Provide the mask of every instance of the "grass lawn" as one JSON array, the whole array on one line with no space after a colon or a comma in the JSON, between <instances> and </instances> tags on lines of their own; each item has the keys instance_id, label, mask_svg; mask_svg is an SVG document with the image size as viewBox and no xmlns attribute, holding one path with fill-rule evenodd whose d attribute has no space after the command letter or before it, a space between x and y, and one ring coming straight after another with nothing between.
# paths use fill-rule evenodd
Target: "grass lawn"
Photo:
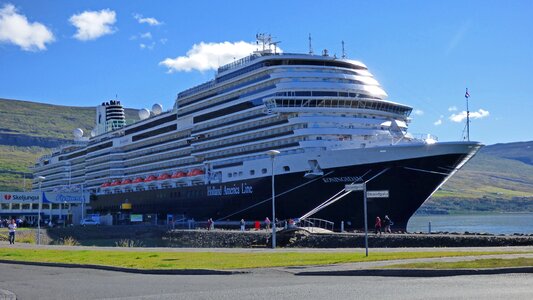
<instances>
[{"instance_id":1,"label":"grass lawn","mask_svg":"<svg viewBox=\"0 0 533 300\"><path fill-rule=\"evenodd\" d=\"M0 248L0 259L7 260L42 262L53 262L75 264L89 264L141 269L211 269L216 270L289 266L322 265L355 262L390 260L403 259L445 257L516 253L511 251L501 252L483 252L479 251L465 252L454 251L446 252L400 252L372 253L368 258L362 253L347 252L343 253L334 252L312 253L291 252L251 253L192 252L151 252L83 250L18 249Z\"/></svg>"},{"instance_id":2,"label":"grass lawn","mask_svg":"<svg viewBox=\"0 0 533 300\"><path fill-rule=\"evenodd\" d=\"M533 266L533 258L525 258L521 258L505 259L479 259L471 261L453 262L442 262L420 263L398 264L385 267L387 268L402 268L433 269L471 269L494 268L517 267L529 267Z\"/></svg>"}]
</instances>

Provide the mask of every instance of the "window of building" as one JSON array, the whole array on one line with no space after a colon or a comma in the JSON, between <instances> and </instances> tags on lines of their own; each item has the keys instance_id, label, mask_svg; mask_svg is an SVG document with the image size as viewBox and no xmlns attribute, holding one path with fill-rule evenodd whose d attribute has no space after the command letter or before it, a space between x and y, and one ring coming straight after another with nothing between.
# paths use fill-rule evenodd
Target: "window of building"
<instances>
[{"instance_id":1,"label":"window of building","mask_svg":"<svg viewBox=\"0 0 533 300\"><path fill-rule=\"evenodd\" d=\"M20 208L20 204L18 203L12 203L11 208L12 206L12 210L19 210Z\"/></svg>"},{"instance_id":2,"label":"window of building","mask_svg":"<svg viewBox=\"0 0 533 300\"><path fill-rule=\"evenodd\" d=\"M50 205L48 204L42 204L42 209L49 209L50 207Z\"/></svg>"},{"instance_id":3,"label":"window of building","mask_svg":"<svg viewBox=\"0 0 533 300\"><path fill-rule=\"evenodd\" d=\"M30 208L30 204L28 203L24 203L26 204L22 204L22 210L29 210Z\"/></svg>"},{"instance_id":4,"label":"window of building","mask_svg":"<svg viewBox=\"0 0 533 300\"><path fill-rule=\"evenodd\" d=\"M39 204L37 203L33 203L32 206L33 211L34 210L38 210L39 206Z\"/></svg>"},{"instance_id":5,"label":"window of building","mask_svg":"<svg viewBox=\"0 0 533 300\"><path fill-rule=\"evenodd\" d=\"M9 204L7 203L1 203L0 208L3 210L9 210Z\"/></svg>"},{"instance_id":6,"label":"window of building","mask_svg":"<svg viewBox=\"0 0 533 300\"><path fill-rule=\"evenodd\" d=\"M52 203L52 209L59 209L59 204L55 203Z\"/></svg>"}]
</instances>

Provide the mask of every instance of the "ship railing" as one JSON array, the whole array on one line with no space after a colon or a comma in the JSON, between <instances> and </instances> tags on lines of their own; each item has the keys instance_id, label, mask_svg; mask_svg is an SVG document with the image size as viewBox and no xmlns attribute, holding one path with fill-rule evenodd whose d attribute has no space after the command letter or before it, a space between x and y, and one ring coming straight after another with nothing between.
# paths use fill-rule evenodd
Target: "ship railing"
<instances>
[{"instance_id":1,"label":"ship railing","mask_svg":"<svg viewBox=\"0 0 533 300\"><path fill-rule=\"evenodd\" d=\"M434 135L425 133L410 133L410 137L411 135L413 139L421 141L426 141L431 140L435 142L438 141L438 137Z\"/></svg>"},{"instance_id":2,"label":"ship railing","mask_svg":"<svg viewBox=\"0 0 533 300\"><path fill-rule=\"evenodd\" d=\"M326 230L333 231L334 229L334 222L332 222L327 220L315 218L304 218L306 219L301 219L296 222L296 226L305 228L306 229L313 233L314 232L323 232L324 228Z\"/></svg>"},{"instance_id":3,"label":"ship railing","mask_svg":"<svg viewBox=\"0 0 533 300\"><path fill-rule=\"evenodd\" d=\"M257 54L252 54L252 55L245 57L228 64L222 66L218 68L217 73L219 74L223 72L237 67L243 65L260 57L262 56Z\"/></svg>"}]
</instances>

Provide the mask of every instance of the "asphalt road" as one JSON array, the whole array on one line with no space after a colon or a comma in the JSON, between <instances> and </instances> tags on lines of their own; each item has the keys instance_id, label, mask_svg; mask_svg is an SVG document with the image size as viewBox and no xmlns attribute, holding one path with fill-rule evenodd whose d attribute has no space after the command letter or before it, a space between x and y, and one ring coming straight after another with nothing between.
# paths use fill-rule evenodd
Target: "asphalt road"
<instances>
[{"instance_id":1,"label":"asphalt road","mask_svg":"<svg viewBox=\"0 0 533 300\"><path fill-rule=\"evenodd\" d=\"M298 276L279 270L265 270L255 271L251 274L231 275L186 276L182 275L146 275L86 269L65 268L0 264L0 289L11 291L17 295L17 299L419 299L533 299L533 274L487 275L421 278L383 277L315 276Z\"/></svg>"}]
</instances>

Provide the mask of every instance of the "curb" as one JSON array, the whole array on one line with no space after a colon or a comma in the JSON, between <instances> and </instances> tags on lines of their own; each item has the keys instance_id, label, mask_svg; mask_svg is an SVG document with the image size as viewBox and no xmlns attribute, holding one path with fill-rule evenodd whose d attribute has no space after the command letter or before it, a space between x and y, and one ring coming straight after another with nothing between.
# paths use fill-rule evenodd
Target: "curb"
<instances>
[{"instance_id":1,"label":"curb","mask_svg":"<svg viewBox=\"0 0 533 300\"><path fill-rule=\"evenodd\" d=\"M438 269L440 270L432 269L366 269L354 270L332 271L313 271L294 273L298 276L372 276L395 277L442 277L468 275L487 275L502 274L525 273L533 273L533 267L514 267L510 268L475 269Z\"/></svg>"},{"instance_id":2,"label":"curb","mask_svg":"<svg viewBox=\"0 0 533 300\"><path fill-rule=\"evenodd\" d=\"M172 269L168 270L150 269L137 269L117 267L109 266L85 264L73 264L57 263L35 262L22 261L4 260L0 260L0 263L9 264L56 267L71 268L80 268L101 270L121 272L138 274L161 275L224 275L247 274L250 272L240 271L226 271L203 269Z\"/></svg>"},{"instance_id":3,"label":"curb","mask_svg":"<svg viewBox=\"0 0 533 300\"><path fill-rule=\"evenodd\" d=\"M17 298L15 294L10 291L2 289L0 289L0 299L3 300L16 300Z\"/></svg>"}]
</instances>

